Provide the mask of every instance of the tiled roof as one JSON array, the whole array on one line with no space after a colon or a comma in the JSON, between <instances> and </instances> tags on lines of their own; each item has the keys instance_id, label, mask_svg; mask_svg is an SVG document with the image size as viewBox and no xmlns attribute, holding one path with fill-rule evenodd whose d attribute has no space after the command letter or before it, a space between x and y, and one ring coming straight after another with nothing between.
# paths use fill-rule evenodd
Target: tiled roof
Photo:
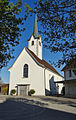
<instances>
[{"instance_id":1,"label":"tiled roof","mask_svg":"<svg viewBox=\"0 0 76 120\"><path fill-rule=\"evenodd\" d=\"M44 60L42 58L42 60L37 57L31 50L25 47L26 50L31 53L31 55L35 58L38 63L44 66L57 74L62 77L64 77L60 75L53 66L52 66Z\"/></svg>"},{"instance_id":2,"label":"tiled roof","mask_svg":"<svg viewBox=\"0 0 76 120\"><path fill-rule=\"evenodd\" d=\"M63 71L67 69L74 68L76 68L76 59L71 59L67 64L62 70Z\"/></svg>"},{"instance_id":3,"label":"tiled roof","mask_svg":"<svg viewBox=\"0 0 76 120\"><path fill-rule=\"evenodd\" d=\"M28 53L32 55L32 58L33 56L35 60L41 65L42 65L55 73L62 77L64 77L58 73L55 68L48 63L44 60L42 58L42 60L37 57L31 50L26 47L25 48ZM8 70L11 68L13 68L11 67L15 64L13 64ZM15 63L17 59L16 59L14 63Z\"/></svg>"}]
</instances>

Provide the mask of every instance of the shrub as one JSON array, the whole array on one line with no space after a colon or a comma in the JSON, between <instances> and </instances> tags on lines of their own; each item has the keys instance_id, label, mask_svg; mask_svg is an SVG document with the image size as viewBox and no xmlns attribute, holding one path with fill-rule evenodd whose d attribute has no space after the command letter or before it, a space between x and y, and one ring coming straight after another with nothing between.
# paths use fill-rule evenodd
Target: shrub
<instances>
[{"instance_id":1,"label":"shrub","mask_svg":"<svg viewBox=\"0 0 76 120\"><path fill-rule=\"evenodd\" d=\"M29 91L29 95L31 95L35 93L35 91L36 90L32 89Z\"/></svg>"},{"instance_id":2,"label":"shrub","mask_svg":"<svg viewBox=\"0 0 76 120\"><path fill-rule=\"evenodd\" d=\"M16 90L14 89L12 89L11 92L12 95L16 93Z\"/></svg>"}]
</instances>

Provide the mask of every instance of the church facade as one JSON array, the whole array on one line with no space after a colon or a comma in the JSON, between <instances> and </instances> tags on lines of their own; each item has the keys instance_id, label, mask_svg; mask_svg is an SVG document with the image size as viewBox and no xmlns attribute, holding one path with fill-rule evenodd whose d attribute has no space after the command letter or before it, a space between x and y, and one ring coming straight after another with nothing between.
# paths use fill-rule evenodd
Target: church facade
<instances>
[{"instance_id":1,"label":"church facade","mask_svg":"<svg viewBox=\"0 0 76 120\"><path fill-rule=\"evenodd\" d=\"M9 90L9 94L10 94L12 89L14 89L16 90L16 94L19 95L28 95L29 90L33 89L35 90L35 94L33 95L44 95L57 94L61 94L62 89L63 85L59 83L54 83L57 81L61 81L63 78L51 65L44 60L42 58L42 41L41 37L38 33L37 22L37 16L35 12L35 19L34 26L34 30L32 35L28 41L28 48L24 47L22 51L14 63L8 70L10 71L10 75Z\"/></svg>"}]
</instances>

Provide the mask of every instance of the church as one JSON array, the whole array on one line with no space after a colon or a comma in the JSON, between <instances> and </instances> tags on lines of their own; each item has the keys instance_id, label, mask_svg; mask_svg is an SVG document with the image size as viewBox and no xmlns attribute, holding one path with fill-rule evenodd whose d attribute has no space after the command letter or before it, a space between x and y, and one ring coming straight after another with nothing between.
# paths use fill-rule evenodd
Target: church
<instances>
[{"instance_id":1,"label":"church","mask_svg":"<svg viewBox=\"0 0 76 120\"><path fill-rule=\"evenodd\" d=\"M37 15L35 12L35 16L34 27L33 33L28 41L28 48L26 47L24 47L22 51L14 63L8 70L9 72L10 70L10 75L9 90L9 94L11 94L11 90L14 89L16 90L16 95L19 95L17 96L24 95L22 96L28 95L29 90L33 89L35 90L35 94L33 95L41 95L45 96L46 95L61 94L62 89L63 85L59 83L56 83L56 81L62 81L63 77L63 76L60 75L53 66L52 66L44 60L42 58L42 41L41 37L38 33L37 20Z\"/></svg>"}]
</instances>

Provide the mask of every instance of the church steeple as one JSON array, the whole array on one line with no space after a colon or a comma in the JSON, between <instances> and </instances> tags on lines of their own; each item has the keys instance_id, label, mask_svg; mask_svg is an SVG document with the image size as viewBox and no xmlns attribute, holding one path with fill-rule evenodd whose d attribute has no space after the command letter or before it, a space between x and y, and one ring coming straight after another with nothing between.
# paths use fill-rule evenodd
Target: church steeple
<instances>
[{"instance_id":1,"label":"church steeple","mask_svg":"<svg viewBox=\"0 0 76 120\"><path fill-rule=\"evenodd\" d=\"M33 34L35 38L39 38L38 32L37 19L36 8L35 10L35 18L34 25L34 29Z\"/></svg>"},{"instance_id":2,"label":"church steeple","mask_svg":"<svg viewBox=\"0 0 76 120\"><path fill-rule=\"evenodd\" d=\"M36 11L35 9L35 14L34 27L33 33L30 39L29 38L28 48L33 52L34 52L35 55L41 59L42 59L42 41L41 37L38 33L37 20L37 16Z\"/></svg>"}]
</instances>

